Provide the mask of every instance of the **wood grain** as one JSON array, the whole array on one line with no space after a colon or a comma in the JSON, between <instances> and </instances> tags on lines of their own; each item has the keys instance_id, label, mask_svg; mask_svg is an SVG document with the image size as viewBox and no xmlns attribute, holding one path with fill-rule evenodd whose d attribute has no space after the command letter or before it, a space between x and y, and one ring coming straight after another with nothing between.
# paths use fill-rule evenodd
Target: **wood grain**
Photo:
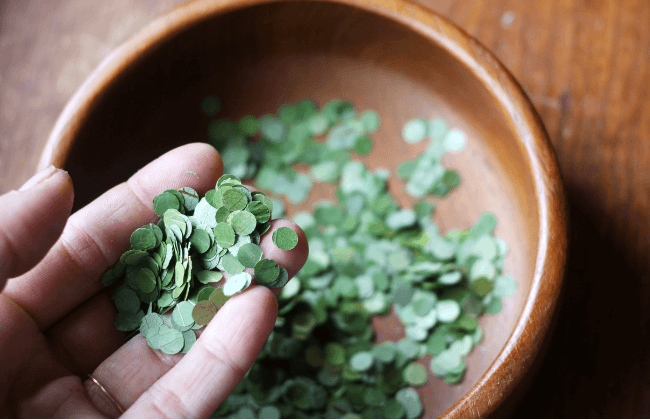
<instances>
[{"instance_id":1,"label":"wood grain","mask_svg":"<svg viewBox=\"0 0 650 420\"><path fill-rule=\"evenodd\" d=\"M644 168L650 163L650 115L648 63L650 56L650 3L631 0L568 0L536 2L509 0L422 0L424 4L452 20L496 54L527 91L540 114L558 154L572 212L572 241L564 297L556 333L543 367L514 415L518 417L650 417L649 325L650 255L650 180ZM156 16L178 4L180 0L149 2L126 0L101 2L6 0L0 8L0 193L19 186L30 176L54 121L73 92L107 53Z\"/></svg>"}]
</instances>

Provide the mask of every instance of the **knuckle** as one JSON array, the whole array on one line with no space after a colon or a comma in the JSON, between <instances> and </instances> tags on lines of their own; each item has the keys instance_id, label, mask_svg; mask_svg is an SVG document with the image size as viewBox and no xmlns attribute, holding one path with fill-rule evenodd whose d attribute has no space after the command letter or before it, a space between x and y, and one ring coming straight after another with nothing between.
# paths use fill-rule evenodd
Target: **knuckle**
<instances>
[{"instance_id":1,"label":"knuckle","mask_svg":"<svg viewBox=\"0 0 650 420\"><path fill-rule=\"evenodd\" d=\"M246 367L232 358L231 353L227 351L223 343L219 340L215 340L208 345L207 345L205 340L203 343L202 348L206 354L206 358L211 365L220 365L224 366L229 370L233 372L235 377L243 378L247 371Z\"/></svg>"},{"instance_id":2,"label":"knuckle","mask_svg":"<svg viewBox=\"0 0 650 420\"><path fill-rule=\"evenodd\" d=\"M156 382L147 393L150 394L151 401L150 406L150 413L152 418L193 418L194 415L184 402L180 395L175 391L157 383Z\"/></svg>"},{"instance_id":3,"label":"knuckle","mask_svg":"<svg viewBox=\"0 0 650 420\"><path fill-rule=\"evenodd\" d=\"M99 243L89 234L85 230L78 227L72 218L68 224L64 233L60 238L60 242L71 263L82 273L89 275L95 271L98 267L106 267L109 265L106 253ZM94 262L90 266L88 262ZM102 262L96 265L95 262Z\"/></svg>"}]
</instances>

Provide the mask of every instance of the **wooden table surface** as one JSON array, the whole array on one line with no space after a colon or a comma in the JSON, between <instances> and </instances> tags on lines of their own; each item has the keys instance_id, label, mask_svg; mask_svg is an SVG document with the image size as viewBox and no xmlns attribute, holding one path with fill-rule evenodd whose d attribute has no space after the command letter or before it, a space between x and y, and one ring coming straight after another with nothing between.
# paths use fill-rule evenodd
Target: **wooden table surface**
<instances>
[{"instance_id":1,"label":"wooden table surface","mask_svg":"<svg viewBox=\"0 0 650 420\"><path fill-rule=\"evenodd\" d=\"M650 178L645 170L650 164L650 101L647 97L650 86L650 2L643 0L421 0L424 4L452 20L493 52L517 78L536 106L557 152L571 208L572 240L559 322L547 356L541 370L514 415L518 417L650 417L650 336L648 329L650 318ZM56 0L0 0L0 194L19 187L33 172L47 137L64 105L93 69L111 50L155 18L183 0L120 0L98 1Z\"/></svg>"}]
</instances>

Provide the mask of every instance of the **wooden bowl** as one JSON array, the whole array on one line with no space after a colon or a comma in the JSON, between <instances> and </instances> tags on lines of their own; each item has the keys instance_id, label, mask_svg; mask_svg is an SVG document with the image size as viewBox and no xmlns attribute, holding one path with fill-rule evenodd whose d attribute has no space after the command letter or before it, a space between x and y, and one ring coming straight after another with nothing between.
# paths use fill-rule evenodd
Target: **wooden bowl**
<instances>
[{"instance_id":1,"label":"wooden bowl","mask_svg":"<svg viewBox=\"0 0 650 420\"><path fill-rule=\"evenodd\" d=\"M469 135L465 152L447 159L447 165L457 169L464 180L460 188L439 204L435 218L443 230L470 227L485 210L496 214L500 222L496 232L511 245L505 271L518 280L517 294L505 300L501 314L482 318L486 339L469 357L466 377L460 386L449 386L432 377L421 392L426 407L425 416L474 417L491 415L522 383L541 347L557 303L566 260L567 226L563 188L555 156L540 120L521 88L494 56L450 22L413 2L395 0L329 0L325 1L207 0L190 2L159 19L111 54L82 86L61 114L44 151L39 166L51 164L68 169L75 182L77 209L164 152L185 142L206 141L209 118L201 113L198 105L207 94L218 94L223 100L222 116L238 118L246 114L259 115L276 110L281 104L311 97L321 105L334 97L347 98L360 110L375 109L382 118L382 127L374 137L377 143L366 164L393 170L401 161L414 156L425 146L408 146L399 138L402 125L411 118L440 116ZM394 181L391 186L405 205L411 202L400 192L402 184ZM380 339L390 335L379 330Z\"/></svg>"}]
</instances>

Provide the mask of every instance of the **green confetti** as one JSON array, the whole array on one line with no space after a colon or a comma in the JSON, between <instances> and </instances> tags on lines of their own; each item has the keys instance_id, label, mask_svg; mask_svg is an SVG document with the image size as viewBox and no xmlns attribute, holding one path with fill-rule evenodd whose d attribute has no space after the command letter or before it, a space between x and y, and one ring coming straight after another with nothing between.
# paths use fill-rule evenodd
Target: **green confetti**
<instances>
[{"instance_id":1,"label":"green confetti","mask_svg":"<svg viewBox=\"0 0 650 420\"><path fill-rule=\"evenodd\" d=\"M395 359L396 349L395 342L388 341L374 347L373 350L373 354L374 358L384 363L391 363Z\"/></svg>"},{"instance_id":2,"label":"green confetti","mask_svg":"<svg viewBox=\"0 0 650 420\"><path fill-rule=\"evenodd\" d=\"M238 274L243 272L245 268L233 254L229 253L222 257L222 261L223 269L229 274L233 275Z\"/></svg>"},{"instance_id":3,"label":"green confetti","mask_svg":"<svg viewBox=\"0 0 650 420\"><path fill-rule=\"evenodd\" d=\"M228 248L235 243L235 233L233 229L228 223L222 222L223 223L218 223L214 229L214 235L216 243L223 248Z\"/></svg>"},{"instance_id":4,"label":"green confetti","mask_svg":"<svg viewBox=\"0 0 650 420\"><path fill-rule=\"evenodd\" d=\"M194 189L167 190L154 200L154 209L162 218L157 225L146 225L133 238L132 246L102 278L102 284L111 284L124 277L125 289L132 291L129 312L119 312L114 324L125 331L141 330L152 348L168 352L187 352L196 341L194 311L205 306L206 323L228 299L223 288L209 285L223 280L222 270L233 275L225 284L232 294L249 286L243 268L253 268L256 282L270 288L285 287L278 295L279 315L272 333L248 375L216 411L214 417L288 417L413 418L422 414L421 402L412 388L426 382L426 370L416 360L428 353L434 357L429 367L448 384L460 382L468 366L464 359L484 337L478 321L482 315L500 312L505 298L515 292L516 283L503 273L508 246L493 234L497 222L493 214L484 214L469 231L451 231L443 236L432 219L434 209L429 198L447 196L459 186L462 175L442 164L444 154L458 152L466 146L465 134L440 120L411 119L404 127L405 140L415 143L430 138L425 151L412 161L396 165L396 174L406 181L405 192L420 199L411 210L401 207L387 188L393 174L385 169L370 170L354 159L372 151L372 133L380 127L379 115L370 110L359 112L346 100L332 100L320 109L312 100L283 105L274 115L247 116L239 120L219 119L208 123L209 142L219 149L227 172L202 199ZM286 201L296 208L320 182L334 183L337 202L316 205L313 214L301 213L294 219L307 235L309 250L307 262L291 283L286 269L266 257L259 246L261 237L270 229L272 218L284 217ZM375 345L371 319L393 309L403 325L407 339ZM138 274L143 272L142 286L148 291L152 281L143 279L147 269L154 275L154 289L145 293L138 283ZM261 191L250 192L240 181L249 178ZM175 332L157 318L166 313ZM188 324L184 317L190 305L192 321ZM363 366L363 356L372 360L368 367Z\"/></svg>"},{"instance_id":5,"label":"green confetti","mask_svg":"<svg viewBox=\"0 0 650 420\"><path fill-rule=\"evenodd\" d=\"M265 259L261 259L254 267L254 271L256 283L261 285L265 285L274 283L280 274L280 270L277 264L274 260Z\"/></svg>"},{"instance_id":6,"label":"green confetti","mask_svg":"<svg viewBox=\"0 0 650 420\"><path fill-rule=\"evenodd\" d=\"M145 293L150 293L155 289L156 285L156 276L150 269L146 268L141 268L138 273L137 278L137 284L140 290Z\"/></svg>"},{"instance_id":7,"label":"green confetti","mask_svg":"<svg viewBox=\"0 0 650 420\"><path fill-rule=\"evenodd\" d=\"M270 284L267 285L267 287L272 288L278 288L283 287L289 282L289 278L287 270L283 267L282 266L278 266L278 276L275 281Z\"/></svg>"},{"instance_id":8,"label":"green confetti","mask_svg":"<svg viewBox=\"0 0 650 420\"><path fill-rule=\"evenodd\" d=\"M406 161L399 165L397 172L398 176L404 180L409 180L416 168L416 164L413 162Z\"/></svg>"},{"instance_id":9,"label":"green confetti","mask_svg":"<svg viewBox=\"0 0 650 420\"><path fill-rule=\"evenodd\" d=\"M150 230L145 228L141 228L134 231L130 239L131 247L135 249L145 251L154 248L157 244L156 238L154 233Z\"/></svg>"},{"instance_id":10,"label":"green confetti","mask_svg":"<svg viewBox=\"0 0 650 420\"><path fill-rule=\"evenodd\" d=\"M168 209L165 213L163 217L164 222L166 227L170 227L177 226L180 230L183 236L187 230L187 224L186 217L177 210L173 209Z\"/></svg>"},{"instance_id":11,"label":"green confetti","mask_svg":"<svg viewBox=\"0 0 650 420\"><path fill-rule=\"evenodd\" d=\"M232 188L227 190L222 194L223 206L227 209L232 212L238 210L243 210L248 203L248 199L244 193L236 189Z\"/></svg>"},{"instance_id":12,"label":"green confetti","mask_svg":"<svg viewBox=\"0 0 650 420\"><path fill-rule=\"evenodd\" d=\"M444 138L444 145L447 150L453 152L460 152L465 147L466 141L466 136L462 131L455 129L448 131Z\"/></svg>"},{"instance_id":13,"label":"green confetti","mask_svg":"<svg viewBox=\"0 0 650 420\"><path fill-rule=\"evenodd\" d=\"M442 300L437 303L436 308L438 319L443 322L451 322L455 320L460 314L460 307L456 301L452 300Z\"/></svg>"},{"instance_id":14,"label":"green confetti","mask_svg":"<svg viewBox=\"0 0 650 420\"><path fill-rule=\"evenodd\" d=\"M118 312L123 312L135 314L140 310L140 301L136 293L132 290L126 287L119 287L115 292L112 297L114 303Z\"/></svg>"},{"instance_id":15,"label":"green confetti","mask_svg":"<svg viewBox=\"0 0 650 420\"><path fill-rule=\"evenodd\" d=\"M382 411L384 415L384 418L391 419L398 419L402 418L405 414L405 410L404 405L400 402L396 400L388 400L385 404Z\"/></svg>"},{"instance_id":16,"label":"green confetti","mask_svg":"<svg viewBox=\"0 0 650 420\"><path fill-rule=\"evenodd\" d=\"M252 276L248 273L244 272L232 276L225 284L223 290L223 294L226 296L231 296L237 293L241 292L250 286L252 280Z\"/></svg>"},{"instance_id":17,"label":"green confetti","mask_svg":"<svg viewBox=\"0 0 650 420\"><path fill-rule=\"evenodd\" d=\"M264 406L259 409L258 416L258 418L263 419L280 419L281 417L281 412L277 407L271 406Z\"/></svg>"},{"instance_id":18,"label":"green confetti","mask_svg":"<svg viewBox=\"0 0 650 420\"><path fill-rule=\"evenodd\" d=\"M161 351L168 354L175 354L180 352L183 348L185 343L184 342L183 334L179 331L174 329L169 328L164 325L160 327L158 335L159 337L158 345Z\"/></svg>"},{"instance_id":19,"label":"green confetti","mask_svg":"<svg viewBox=\"0 0 650 420\"><path fill-rule=\"evenodd\" d=\"M257 223L265 223L269 221L271 216L271 212L268 206L263 203L258 201L252 201L246 206L245 211L249 212L255 216Z\"/></svg>"},{"instance_id":20,"label":"green confetti","mask_svg":"<svg viewBox=\"0 0 650 420\"><path fill-rule=\"evenodd\" d=\"M223 277L222 273L208 270L204 270L196 273L196 276L200 283L205 284L212 283L216 283L220 281Z\"/></svg>"},{"instance_id":21,"label":"green confetti","mask_svg":"<svg viewBox=\"0 0 650 420\"><path fill-rule=\"evenodd\" d=\"M147 337L151 333L157 334L158 330L163 324L163 320L159 314L155 313L150 313L143 317L140 326L140 332L143 336Z\"/></svg>"},{"instance_id":22,"label":"green confetti","mask_svg":"<svg viewBox=\"0 0 650 420\"><path fill-rule=\"evenodd\" d=\"M126 332L136 330L134 329L138 328L144 316L144 312L141 310L136 313L124 312L118 312L114 320L114 325L117 330Z\"/></svg>"},{"instance_id":23,"label":"green confetti","mask_svg":"<svg viewBox=\"0 0 650 420\"><path fill-rule=\"evenodd\" d=\"M379 128L380 124L380 117L375 111L369 110L363 113L360 117L360 121L362 125L365 132L369 133L373 133Z\"/></svg>"},{"instance_id":24,"label":"green confetti","mask_svg":"<svg viewBox=\"0 0 650 420\"><path fill-rule=\"evenodd\" d=\"M409 385L417 387L422 386L427 382L428 377L428 373L426 368L419 363L413 362L406 366L403 373L404 379Z\"/></svg>"},{"instance_id":25,"label":"green confetti","mask_svg":"<svg viewBox=\"0 0 650 420\"><path fill-rule=\"evenodd\" d=\"M369 137L365 136L359 136L356 140L354 144L354 149L359 155L364 156L368 154L372 151L373 145L372 141Z\"/></svg>"},{"instance_id":26,"label":"green confetti","mask_svg":"<svg viewBox=\"0 0 650 420\"><path fill-rule=\"evenodd\" d=\"M253 116L249 115L241 118L238 123L240 131L245 135L250 137L255 135L259 132L260 128L260 124L257 118Z\"/></svg>"},{"instance_id":27,"label":"green confetti","mask_svg":"<svg viewBox=\"0 0 650 420\"><path fill-rule=\"evenodd\" d=\"M192 309L191 316L194 322L199 325L208 325L210 321L216 314L218 310L214 303L208 300L204 300L197 303Z\"/></svg>"},{"instance_id":28,"label":"green confetti","mask_svg":"<svg viewBox=\"0 0 650 420\"><path fill-rule=\"evenodd\" d=\"M418 395L416 391L412 388L405 388L395 393L395 399L403 405L406 412L406 417L409 419L419 418L422 413L423 409Z\"/></svg>"},{"instance_id":29,"label":"green confetti","mask_svg":"<svg viewBox=\"0 0 650 420\"><path fill-rule=\"evenodd\" d=\"M199 253L204 253L210 248L211 244L211 240L209 234L204 230L196 227L193 231L190 237L190 242L195 248Z\"/></svg>"},{"instance_id":30,"label":"green confetti","mask_svg":"<svg viewBox=\"0 0 650 420\"><path fill-rule=\"evenodd\" d=\"M251 212L245 211L238 211L232 214L232 217L230 223L234 231L238 235L250 235L255 229L257 222L256 218Z\"/></svg>"},{"instance_id":31,"label":"green confetti","mask_svg":"<svg viewBox=\"0 0 650 420\"><path fill-rule=\"evenodd\" d=\"M172 313L172 322L176 325L183 328L191 328L194 321L192 315L192 313L194 306L191 302L184 301L178 303Z\"/></svg>"},{"instance_id":32,"label":"green confetti","mask_svg":"<svg viewBox=\"0 0 650 420\"><path fill-rule=\"evenodd\" d=\"M355 370L359 372L367 371L373 365L374 359L372 353L368 352L359 352L352 356L350 360L350 366Z\"/></svg>"},{"instance_id":33,"label":"green confetti","mask_svg":"<svg viewBox=\"0 0 650 420\"><path fill-rule=\"evenodd\" d=\"M308 125L310 132L314 135L319 136L324 134L329 127L329 123L327 118L321 114L314 114L308 121Z\"/></svg>"},{"instance_id":34,"label":"green confetti","mask_svg":"<svg viewBox=\"0 0 650 420\"><path fill-rule=\"evenodd\" d=\"M427 122L422 119L415 119L410 121L403 127L402 134L403 139L408 143L418 143L425 139L427 132Z\"/></svg>"},{"instance_id":35,"label":"green confetti","mask_svg":"<svg viewBox=\"0 0 650 420\"><path fill-rule=\"evenodd\" d=\"M196 339L196 335L193 330L183 331L182 334L184 343L182 348L180 352L183 353L187 353L196 342L197 338Z\"/></svg>"},{"instance_id":36,"label":"green confetti","mask_svg":"<svg viewBox=\"0 0 650 420\"><path fill-rule=\"evenodd\" d=\"M276 143L280 142L284 138L286 134L286 130L285 126L283 122L270 115L264 115L259 121L260 126L260 130L263 136L272 142Z\"/></svg>"},{"instance_id":37,"label":"green confetti","mask_svg":"<svg viewBox=\"0 0 650 420\"><path fill-rule=\"evenodd\" d=\"M219 287L221 288L216 288L216 290L210 295L209 300L217 309L220 309L225 303L229 298L229 297L224 294L223 288Z\"/></svg>"},{"instance_id":38,"label":"green confetti","mask_svg":"<svg viewBox=\"0 0 650 420\"><path fill-rule=\"evenodd\" d=\"M516 289L516 283L512 277L504 275L500 275L495 278L493 294L496 296L501 298L505 298L511 296L515 293Z\"/></svg>"},{"instance_id":39,"label":"green confetti","mask_svg":"<svg viewBox=\"0 0 650 420\"><path fill-rule=\"evenodd\" d=\"M209 285L205 285L200 288L196 293L196 301L191 301L194 303L205 300L209 300L209 298L216 288L213 286Z\"/></svg>"},{"instance_id":40,"label":"green confetti","mask_svg":"<svg viewBox=\"0 0 650 420\"><path fill-rule=\"evenodd\" d=\"M120 263L127 265L135 265L150 255L147 251L142 251L135 249L130 249L124 253L120 259Z\"/></svg>"},{"instance_id":41,"label":"green confetti","mask_svg":"<svg viewBox=\"0 0 650 420\"><path fill-rule=\"evenodd\" d=\"M436 140L442 139L448 129L447 125L445 121L439 118L429 121L428 132L431 139Z\"/></svg>"},{"instance_id":42,"label":"green confetti","mask_svg":"<svg viewBox=\"0 0 650 420\"><path fill-rule=\"evenodd\" d=\"M154 198L153 205L154 210L157 215L162 216L164 215L166 211L170 209L179 210L180 206L180 203L176 197L176 196L169 192L165 192Z\"/></svg>"},{"instance_id":43,"label":"green confetti","mask_svg":"<svg viewBox=\"0 0 650 420\"><path fill-rule=\"evenodd\" d=\"M239 250L237 256L240 263L245 267L250 268L254 268L257 263L261 260L263 252L261 248L256 244L252 243L248 243L243 245Z\"/></svg>"},{"instance_id":44,"label":"green confetti","mask_svg":"<svg viewBox=\"0 0 650 420\"><path fill-rule=\"evenodd\" d=\"M294 248L298 243L298 236L296 232L292 229L287 227L281 227L274 231L272 235L272 239L275 245L279 248L285 251L288 251Z\"/></svg>"}]
</instances>

